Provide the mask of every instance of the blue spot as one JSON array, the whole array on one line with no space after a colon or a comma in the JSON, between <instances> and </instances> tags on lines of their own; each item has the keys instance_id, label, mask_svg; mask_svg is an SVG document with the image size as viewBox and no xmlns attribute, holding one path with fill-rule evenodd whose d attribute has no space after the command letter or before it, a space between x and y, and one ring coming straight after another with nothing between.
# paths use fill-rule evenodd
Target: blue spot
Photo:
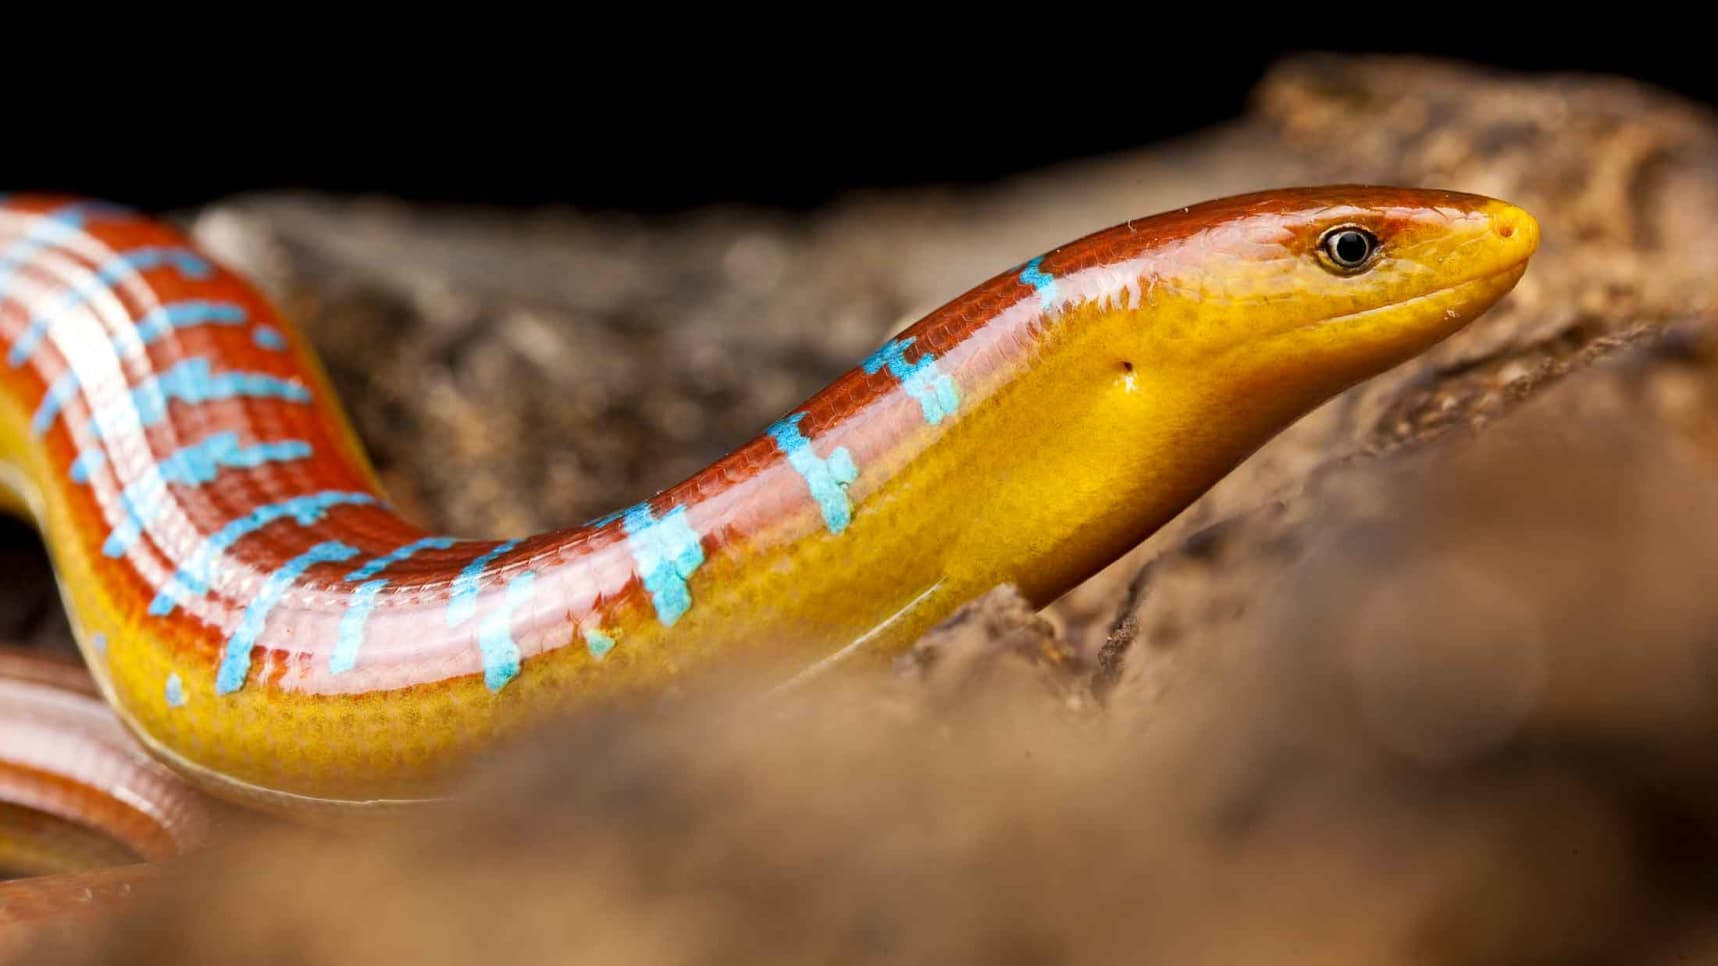
<instances>
[{"instance_id":1,"label":"blue spot","mask_svg":"<svg viewBox=\"0 0 1718 966\"><path fill-rule=\"evenodd\" d=\"M511 626L514 613L528 603L534 593L535 573L527 571L509 581L503 606L487 616L480 626L478 638L484 669L485 684L492 691L498 691L519 674L521 659L520 652L511 635Z\"/></svg>"},{"instance_id":2,"label":"blue spot","mask_svg":"<svg viewBox=\"0 0 1718 966\"><path fill-rule=\"evenodd\" d=\"M66 369L56 377L32 417L31 428L33 436L40 437L52 427L64 405L76 396L79 385L76 373L71 369Z\"/></svg>"},{"instance_id":3,"label":"blue spot","mask_svg":"<svg viewBox=\"0 0 1718 966\"><path fill-rule=\"evenodd\" d=\"M131 406L141 424L146 427L156 425L166 417L168 400L176 400L190 404L241 397L278 399L301 403L310 401L310 393L302 384L259 373L241 372L212 373L208 358L197 357L184 360L166 371L150 377L131 390ZM101 432L98 418L92 417L89 432L99 437Z\"/></svg>"},{"instance_id":4,"label":"blue spot","mask_svg":"<svg viewBox=\"0 0 1718 966\"><path fill-rule=\"evenodd\" d=\"M705 559L699 538L686 521L686 507L676 507L659 519L654 517L647 502L626 510L622 518L623 529L628 536L628 546L644 585L650 594L659 620L670 627L691 607L691 598L687 581Z\"/></svg>"},{"instance_id":5,"label":"blue spot","mask_svg":"<svg viewBox=\"0 0 1718 966\"><path fill-rule=\"evenodd\" d=\"M27 361L45 337L52 323L61 313L79 306L122 280L142 271L169 265L186 278L199 279L208 277L213 270L209 262L190 249L179 247L151 247L137 249L114 256L98 267L93 276L81 280L64 295L55 306L33 317L8 353L7 363L15 368Z\"/></svg>"},{"instance_id":6,"label":"blue spot","mask_svg":"<svg viewBox=\"0 0 1718 966\"><path fill-rule=\"evenodd\" d=\"M188 300L160 305L141 318L134 328L120 334L119 340L128 343L134 338L137 345L151 345L170 331L210 323L229 325L243 324L247 318L245 310L238 304L197 300ZM120 347L126 351L134 347L128 344Z\"/></svg>"},{"instance_id":7,"label":"blue spot","mask_svg":"<svg viewBox=\"0 0 1718 966\"><path fill-rule=\"evenodd\" d=\"M186 697L180 676L175 672L168 676L165 686L165 699L168 706L172 708L182 707L186 702Z\"/></svg>"},{"instance_id":8,"label":"blue spot","mask_svg":"<svg viewBox=\"0 0 1718 966\"><path fill-rule=\"evenodd\" d=\"M106 463L106 457L104 451L98 449L82 450L71 464L70 475L73 481L80 484L84 484L88 482L93 471Z\"/></svg>"},{"instance_id":9,"label":"blue spot","mask_svg":"<svg viewBox=\"0 0 1718 966\"><path fill-rule=\"evenodd\" d=\"M335 674L345 673L355 666L364 638L366 624L380 591L390 582L385 579L376 579L365 582L355 589L338 627L336 643L329 659L329 672Z\"/></svg>"},{"instance_id":10,"label":"blue spot","mask_svg":"<svg viewBox=\"0 0 1718 966\"><path fill-rule=\"evenodd\" d=\"M102 551L105 556L115 559L123 557L140 536L143 527L160 509L160 497L165 497L164 487L159 494L151 494L148 499L137 497L129 486L122 496L121 501L125 516L110 532L103 545Z\"/></svg>"},{"instance_id":11,"label":"blue spot","mask_svg":"<svg viewBox=\"0 0 1718 966\"><path fill-rule=\"evenodd\" d=\"M242 688L250 668L252 651L265 626L268 616L294 582L315 564L348 560L359 553L357 549L334 540L317 545L290 560L269 576L245 609L238 627L228 639L216 680L216 693L220 695L230 694Z\"/></svg>"},{"instance_id":12,"label":"blue spot","mask_svg":"<svg viewBox=\"0 0 1718 966\"><path fill-rule=\"evenodd\" d=\"M454 545L457 541L447 537L428 537L404 545L384 555L373 559L346 575L345 579L349 581L360 581L373 577L394 564L405 560L425 549L446 549Z\"/></svg>"},{"instance_id":13,"label":"blue spot","mask_svg":"<svg viewBox=\"0 0 1718 966\"><path fill-rule=\"evenodd\" d=\"M199 443L183 448L158 463L159 472L166 482L187 485L207 484L215 479L219 468L256 468L268 463L293 461L309 457L313 451L309 443L295 440L258 443L247 446L240 444L236 432L226 432L213 435Z\"/></svg>"},{"instance_id":14,"label":"blue spot","mask_svg":"<svg viewBox=\"0 0 1718 966\"><path fill-rule=\"evenodd\" d=\"M0 256L0 299L5 298L17 268L26 263L43 249L64 238L74 238L84 225L87 218L129 214L126 210L113 205L99 202L77 202L66 205L40 216L30 229Z\"/></svg>"},{"instance_id":15,"label":"blue spot","mask_svg":"<svg viewBox=\"0 0 1718 966\"><path fill-rule=\"evenodd\" d=\"M269 350L278 351L284 349L287 343L283 334L275 328L264 325L253 330L252 335L253 342L259 347Z\"/></svg>"},{"instance_id":16,"label":"blue spot","mask_svg":"<svg viewBox=\"0 0 1718 966\"><path fill-rule=\"evenodd\" d=\"M608 635L599 630L587 629L583 633L589 655L595 660L601 661L615 646L614 640Z\"/></svg>"},{"instance_id":17,"label":"blue spot","mask_svg":"<svg viewBox=\"0 0 1718 966\"><path fill-rule=\"evenodd\" d=\"M911 364L906 362L904 353L917 339L910 337L889 342L866 359L862 365L864 373L874 374L885 367L902 384L905 391L920 404L926 422L934 426L954 412L959 403L959 392L953 380L937 368L935 356L927 351Z\"/></svg>"},{"instance_id":18,"label":"blue spot","mask_svg":"<svg viewBox=\"0 0 1718 966\"><path fill-rule=\"evenodd\" d=\"M271 442L245 446L240 444L236 433L228 432L213 435L201 442L184 448L158 462L154 472L127 486L121 495L121 504L127 516L112 532L103 547L104 555L115 558L122 557L166 504L168 484L192 486L213 482L221 467L254 468L270 462L286 462L307 458L312 452L310 444L300 441Z\"/></svg>"},{"instance_id":19,"label":"blue spot","mask_svg":"<svg viewBox=\"0 0 1718 966\"><path fill-rule=\"evenodd\" d=\"M207 322L232 323L245 321L245 313L241 307L227 303L188 301L159 307L143 318L135 328L125 330L116 337L116 342L134 343L139 347L151 344L169 329ZM68 369L57 377L33 416L32 431L38 438L50 429L64 406L77 393L78 383L75 371Z\"/></svg>"},{"instance_id":20,"label":"blue spot","mask_svg":"<svg viewBox=\"0 0 1718 966\"><path fill-rule=\"evenodd\" d=\"M248 469L274 462L289 462L310 457L313 448L304 441L287 441L242 445L236 432L223 432L179 450L155 464L155 471L128 485L122 493L120 503L126 515L113 529L103 546L103 554L111 558L123 557L168 502L167 484L190 486L205 485L214 481L221 467Z\"/></svg>"},{"instance_id":21,"label":"blue spot","mask_svg":"<svg viewBox=\"0 0 1718 966\"><path fill-rule=\"evenodd\" d=\"M1045 308L1051 307L1057 299L1056 280L1052 275L1041 270L1040 266L1043 260L1042 255L1027 262L1018 276L1021 282L1030 286L1036 290L1040 298L1041 305Z\"/></svg>"},{"instance_id":22,"label":"blue spot","mask_svg":"<svg viewBox=\"0 0 1718 966\"><path fill-rule=\"evenodd\" d=\"M108 639L106 634L98 632L92 636L91 642L93 647L97 654L105 654L108 646Z\"/></svg>"},{"instance_id":23,"label":"blue spot","mask_svg":"<svg viewBox=\"0 0 1718 966\"><path fill-rule=\"evenodd\" d=\"M797 426L806 414L802 412L794 414L770 427L767 432L806 483L814 500L818 503L827 527L831 533L841 534L851 521L851 507L845 488L857 479L857 470L847 449L843 447L833 450L827 460L818 456Z\"/></svg>"},{"instance_id":24,"label":"blue spot","mask_svg":"<svg viewBox=\"0 0 1718 966\"><path fill-rule=\"evenodd\" d=\"M453 538L428 537L404 545L386 554L372 559L344 576L346 581L364 581L354 591L338 627L336 643L329 660L330 673L339 674L351 670L355 665L364 640L367 622L380 593L391 582L386 579L371 579L387 568L410 557L422 549L445 549L457 543Z\"/></svg>"},{"instance_id":25,"label":"blue spot","mask_svg":"<svg viewBox=\"0 0 1718 966\"><path fill-rule=\"evenodd\" d=\"M359 492L324 491L254 508L248 513L231 521L201 544L153 599L148 609L149 615L159 617L171 615L183 596L206 593L211 576L210 570L217 556L242 538L276 521L290 518L303 527L317 523L332 507L346 505L375 505L380 501L371 494Z\"/></svg>"},{"instance_id":26,"label":"blue spot","mask_svg":"<svg viewBox=\"0 0 1718 966\"><path fill-rule=\"evenodd\" d=\"M456 626L471 618L475 613L479 579L486 568L502 555L511 551L520 544L521 540L511 540L500 544L468 563L455 578L446 616L448 626Z\"/></svg>"}]
</instances>

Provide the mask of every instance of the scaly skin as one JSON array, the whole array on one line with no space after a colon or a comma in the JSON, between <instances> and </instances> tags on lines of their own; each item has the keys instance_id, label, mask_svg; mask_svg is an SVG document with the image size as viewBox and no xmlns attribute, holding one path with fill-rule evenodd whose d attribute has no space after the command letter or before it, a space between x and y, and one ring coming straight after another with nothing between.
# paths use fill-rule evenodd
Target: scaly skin
<instances>
[{"instance_id":1,"label":"scaly skin","mask_svg":"<svg viewBox=\"0 0 1718 966\"><path fill-rule=\"evenodd\" d=\"M751 655L809 668L857 653L890 654L975 594L1010 581L1041 606L1135 545L1281 428L1343 388L1417 354L1474 318L1515 284L1537 243L1538 226L1520 209L1475 195L1339 186L1269 192L1201 205L1101 231L996 277L931 314L754 440L690 479L615 517L510 543L436 539L388 510L305 342L250 286L196 253L171 228L110 208L36 196L0 203L0 476L43 529L86 658L105 697L151 751L214 793L277 809L359 806L433 793L451 767L519 725L577 703L661 689L698 668ZM1362 272L1339 273L1320 252L1320 234L1337 224L1360 224L1381 239L1380 255Z\"/></svg>"},{"instance_id":2,"label":"scaly skin","mask_svg":"<svg viewBox=\"0 0 1718 966\"><path fill-rule=\"evenodd\" d=\"M140 864L172 858L202 845L213 818L207 800L142 751L98 698L89 678L80 668L0 647L0 880L13 876L35 876L18 881L0 881L0 957L6 961L14 946L28 940L30 924L94 914L126 899L152 876L153 865Z\"/></svg>"}]
</instances>

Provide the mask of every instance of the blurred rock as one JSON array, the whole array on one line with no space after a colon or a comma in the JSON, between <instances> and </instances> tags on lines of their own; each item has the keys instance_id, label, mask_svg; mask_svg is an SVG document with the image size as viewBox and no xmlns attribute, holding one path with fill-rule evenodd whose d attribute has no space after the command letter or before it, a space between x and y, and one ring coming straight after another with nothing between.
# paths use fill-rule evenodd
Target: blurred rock
<instances>
[{"instance_id":1,"label":"blurred rock","mask_svg":"<svg viewBox=\"0 0 1718 966\"><path fill-rule=\"evenodd\" d=\"M1010 591L993 593L926 638L897 674L835 681L811 700L760 703L749 692L575 717L498 759L466 797L393 828L357 836L284 832L178 870L181 895L155 896L114 933L79 936L33 961L179 963L261 958L300 963L675 962L1342 962L1436 964L1699 961L1714 950L1718 811L1717 599L1707 590L1718 567L1718 451L1635 431L1656 409L1656 352L1577 376L1477 442L1450 439L1410 457L1329 473L1295 503L1247 517L1158 569L1234 567L1209 581L1226 620L1132 661L1108 694L1108 714L1071 713L1055 670L1071 660ZM1702 364L1707 402L1718 404L1718 378ZM1604 400L1572 413L1558 399Z\"/></svg>"},{"instance_id":2,"label":"blurred rock","mask_svg":"<svg viewBox=\"0 0 1718 966\"><path fill-rule=\"evenodd\" d=\"M931 631L895 663L899 673L938 704L970 697L975 690L995 699L1012 700L1024 692L1053 695L1072 710L1090 706L1089 672L1078 654L1056 635L1054 626L1033 610L1015 587L1006 584L968 604Z\"/></svg>"}]
</instances>

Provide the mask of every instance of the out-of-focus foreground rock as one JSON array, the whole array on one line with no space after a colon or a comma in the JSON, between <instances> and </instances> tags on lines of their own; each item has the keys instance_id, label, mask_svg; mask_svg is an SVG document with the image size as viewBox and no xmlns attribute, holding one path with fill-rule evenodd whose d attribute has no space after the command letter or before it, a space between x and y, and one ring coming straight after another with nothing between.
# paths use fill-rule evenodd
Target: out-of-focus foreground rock
<instances>
[{"instance_id":1,"label":"out-of-focus foreground rock","mask_svg":"<svg viewBox=\"0 0 1718 966\"><path fill-rule=\"evenodd\" d=\"M529 217L295 197L243 199L196 215L201 240L271 286L311 333L397 501L427 523L457 532L503 534L572 523L675 481L749 435L924 310L1043 248L1131 216L1259 186L1347 181L1437 185L1503 196L1540 217L1546 243L1514 296L1429 355L1341 396L1276 440L1145 546L1035 619L1004 592L917 650L898 675L767 712L714 713L704 705L577 719L493 771L478 796L364 847L296 837L198 867L142 917L59 955L164 962L216 961L240 949L283 962L806 962L1680 962L1718 958L1718 595L1718 120L1670 97L1615 79L1494 75L1413 61L1302 59L1275 71L1243 121L1184 141L978 190L859 197L812 217L723 210L663 222L555 211ZM51 640L47 585L9 592L14 626Z\"/></svg>"}]
</instances>

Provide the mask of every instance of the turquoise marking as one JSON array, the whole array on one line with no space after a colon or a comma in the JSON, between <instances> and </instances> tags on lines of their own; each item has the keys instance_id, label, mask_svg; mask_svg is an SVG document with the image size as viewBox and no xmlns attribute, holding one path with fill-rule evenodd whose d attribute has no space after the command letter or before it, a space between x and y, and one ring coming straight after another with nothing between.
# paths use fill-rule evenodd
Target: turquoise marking
<instances>
[{"instance_id":1,"label":"turquoise marking","mask_svg":"<svg viewBox=\"0 0 1718 966\"><path fill-rule=\"evenodd\" d=\"M335 646L329 657L329 671L333 674L341 674L351 670L356 665L359 652L364 640L366 624L380 591L390 583L385 579L375 579L363 583L353 591L347 610L343 614L338 628Z\"/></svg>"},{"instance_id":2,"label":"turquoise marking","mask_svg":"<svg viewBox=\"0 0 1718 966\"><path fill-rule=\"evenodd\" d=\"M179 708L185 706L186 698L181 677L175 672L168 676L165 686L165 700L170 708Z\"/></svg>"},{"instance_id":3,"label":"turquoise marking","mask_svg":"<svg viewBox=\"0 0 1718 966\"><path fill-rule=\"evenodd\" d=\"M65 404L76 396L79 386L75 370L67 369L56 377L33 415L31 425L32 435L39 438L51 428Z\"/></svg>"},{"instance_id":4,"label":"turquoise marking","mask_svg":"<svg viewBox=\"0 0 1718 966\"><path fill-rule=\"evenodd\" d=\"M615 642L610 636L599 630L587 629L583 633L589 655L595 660L600 661L614 648Z\"/></svg>"},{"instance_id":5,"label":"turquoise marking","mask_svg":"<svg viewBox=\"0 0 1718 966\"><path fill-rule=\"evenodd\" d=\"M1041 270L1040 266L1045 256L1039 256L1029 261L1019 274L1019 280L1037 290L1041 304L1045 309L1051 307L1057 299L1057 289L1055 277Z\"/></svg>"},{"instance_id":6,"label":"turquoise marking","mask_svg":"<svg viewBox=\"0 0 1718 966\"><path fill-rule=\"evenodd\" d=\"M516 548L523 541L511 540L500 544L468 563L455 578L446 616L448 626L459 626L475 614L479 580L483 572L494 560Z\"/></svg>"},{"instance_id":7,"label":"turquoise marking","mask_svg":"<svg viewBox=\"0 0 1718 966\"><path fill-rule=\"evenodd\" d=\"M166 482L187 485L207 484L214 480L220 468L256 468L272 462L288 462L309 457L313 449L307 442L292 440L241 445L236 431L215 434L200 442L180 449L157 464L160 475Z\"/></svg>"},{"instance_id":8,"label":"turquoise marking","mask_svg":"<svg viewBox=\"0 0 1718 966\"><path fill-rule=\"evenodd\" d=\"M458 542L448 537L428 537L404 545L384 555L374 558L344 576L346 581L365 581L356 588L339 624L335 646L329 657L329 672L335 674L345 673L354 667L365 637L367 622L381 591L391 582L387 579L371 579L384 570L424 549L446 549Z\"/></svg>"},{"instance_id":9,"label":"turquoise marking","mask_svg":"<svg viewBox=\"0 0 1718 966\"><path fill-rule=\"evenodd\" d=\"M114 337L124 352L152 344L171 329L206 323L233 324L242 323L246 317L244 310L239 306L228 303L188 301L160 306L142 319L135 328L125 330ZM68 368L57 377L33 416L31 429L34 436L40 437L52 427L64 405L75 397L78 387L76 373Z\"/></svg>"},{"instance_id":10,"label":"turquoise marking","mask_svg":"<svg viewBox=\"0 0 1718 966\"><path fill-rule=\"evenodd\" d=\"M43 249L62 237L75 235L90 217L121 216L129 214L125 209L99 202L77 202L66 205L40 216L36 222L0 256L0 299L7 297L11 283L18 267L26 263Z\"/></svg>"},{"instance_id":11,"label":"turquoise marking","mask_svg":"<svg viewBox=\"0 0 1718 966\"><path fill-rule=\"evenodd\" d=\"M835 448L827 460L818 456L797 426L806 414L801 411L771 426L767 431L792 466L805 481L814 500L818 503L828 530L834 534L841 534L851 521L851 507L845 488L857 479L857 469L848 450L843 447Z\"/></svg>"},{"instance_id":12,"label":"turquoise marking","mask_svg":"<svg viewBox=\"0 0 1718 966\"><path fill-rule=\"evenodd\" d=\"M150 377L136 386L130 393L132 407L144 427L156 425L166 417L168 401L175 400L191 404L234 398L272 398L299 403L309 402L311 395L302 384L259 373L243 372L212 373L209 360L199 356L182 361L166 371ZM101 433L99 419L91 417L90 432L99 437Z\"/></svg>"},{"instance_id":13,"label":"turquoise marking","mask_svg":"<svg viewBox=\"0 0 1718 966\"><path fill-rule=\"evenodd\" d=\"M257 327L252 333L252 341L259 347L269 350L278 351L284 349L287 344L285 337L279 330L266 325Z\"/></svg>"},{"instance_id":14,"label":"turquoise marking","mask_svg":"<svg viewBox=\"0 0 1718 966\"><path fill-rule=\"evenodd\" d=\"M270 612L280 602L291 585L313 565L347 560L360 553L357 549L336 541L329 541L317 545L289 561L269 576L245 610L238 627L229 638L216 678L216 693L222 696L242 689L250 668L252 651L264 628Z\"/></svg>"},{"instance_id":15,"label":"turquoise marking","mask_svg":"<svg viewBox=\"0 0 1718 966\"><path fill-rule=\"evenodd\" d=\"M43 340L54 320L63 312L81 305L97 295L108 290L120 281L139 272L167 265L172 267L187 279L204 279L214 271L209 262L189 249L180 247L145 247L114 256L98 267L93 277L82 280L63 296L57 305L33 317L6 356L8 364L15 368L26 362Z\"/></svg>"},{"instance_id":16,"label":"turquoise marking","mask_svg":"<svg viewBox=\"0 0 1718 966\"><path fill-rule=\"evenodd\" d=\"M332 507L375 505L380 502L375 496L363 492L324 491L258 507L243 516L233 520L203 542L160 590L147 609L151 616L161 617L170 615L185 596L207 593L212 575L210 571L217 556L242 538L276 521L290 518L302 527L319 522Z\"/></svg>"},{"instance_id":17,"label":"turquoise marking","mask_svg":"<svg viewBox=\"0 0 1718 966\"><path fill-rule=\"evenodd\" d=\"M153 344L169 332L179 329L205 324L238 325L247 322L247 314L241 306L232 303L197 300L189 300L161 305L147 314L131 329L120 332L115 340L124 343L120 348L125 351Z\"/></svg>"},{"instance_id":18,"label":"turquoise marking","mask_svg":"<svg viewBox=\"0 0 1718 966\"><path fill-rule=\"evenodd\" d=\"M199 486L214 482L221 468L256 468L268 463L297 461L311 456L312 448L308 443L294 440L241 446L237 432L223 432L179 450L155 464L155 471L128 485L120 496L125 516L114 528L103 545L103 554L111 558L123 557L140 537L142 532L165 507L168 497L167 485Z\"/></svg>"},{"instance_id":19,"label":"turquoise marking","mask_svg":"<svg viewBox=\"0 0 1718 966\"><path fill-rule=\"evenodd\" d=\"M92 471L106 464L106 457L104 451L97 449L91 449L80 452L71 465L70 470L70 476L75 483L85 484L89 481Z\"/></svg>"},{"instance_id":20,"label":"turquoise marking","mask_svg":"<svg viewBox=\"0 0 1718 966\"><path fill-rule=\"evenodd\" d=\"M151 478L128 487L121 493L121 505L125 515L113 528L104 542L102 551L105 556L116 559L124 556L141 536L142 529L160 512L166 496L166 487Z\"/></svg>"},{"instance_id":21,"label":"turquoise marking","mask_svg":"<svg viewBox=\"0 0 1718 966\"><path fill-rule=\"evenodd\" d=\"M644 585L650 594L659 620L666 626L674 624L692 605L687 581L705 560L700 539L686 521L686 507L676 507L659 519L654 517L648 503L642 503L625 511L622 517L623 529L628 537L628 546Z\"/></svg>"},{"instance_id":22,"label":"turquoise marking","mask_svg":"<svg viewBox=\"0 0 1718 966\"><path fill-rule=\"evenodd\" d=\"M106 634L98 632L93 635L91 641L94 650L99 654L105 654L108 646L108 639Z\"/></svg>"},{"instance_id":23,"label":"turquoise marking","mask_svg":"<svg viewBox=\"0 0 1718 966\"><path fill-rule=\"evenodd\" d=\"M886 367L892 376L901 382L905 391L920 404L926 422L934 426L954 412L959 403L959 391L953 380L937 368L935 356L926 351L913 363L906 363L904 353L917 339L910 337L890 341L865 360L862 366L866 374L874 374Z\"/></svg>"},{"instance_id":24,"label":"turquoise marking","mask_svg":"<svg viewBox=\"0 0 1718 966\"><path fill-rule=\"evenodd\" d=\"M345 579L349 581L361 581L375 576L385 569L414 555L421 550L430 549L447 549L456 543L456 539L445 537L428 537L404 545L384 555L373 559L346 575Z\"/></svg>"},{"instance_id":25,"label":"turquoise marking","mask_svg":"<svg viewBox=\"0 0 1718 966\"><path fill-rule=\"evenodd\" d=\"M485 618L480 626L478 638L484 669L485 685L493 692L499 691L520 672L521 654L511 635L511 626L514 613L528 604L535 591L535 573L527 570L508 582L504 604Z\"/></svg>"}]
</instances>

